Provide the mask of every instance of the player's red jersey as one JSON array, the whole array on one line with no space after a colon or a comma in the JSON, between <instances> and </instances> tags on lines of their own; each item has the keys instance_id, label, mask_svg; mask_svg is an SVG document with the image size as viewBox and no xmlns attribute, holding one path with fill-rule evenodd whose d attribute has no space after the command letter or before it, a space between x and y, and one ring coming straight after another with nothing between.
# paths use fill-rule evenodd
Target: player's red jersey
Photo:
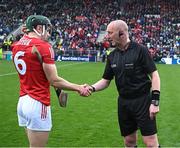
<instances>
[{"instance_id":1,"label":"player's red jersey","mask_svg":"<svg viewBox=\"0 0 180 148\"><path fill-rule=\"evenodd\" d=\"M38 58L37 53L38 51L42 57L42 61L45 63L50 64L54 64L54 52L52 49L51 45L47 42L40 39L34 38L29 38L28 36L24 36L17 42L12 45L13 59L16 69L19 75L20 83L20 96L26 95L27 94L33 98L41 102L46 105L50 105L50 84L47 79L43 70L42 64Z\"/></svg>"}]
</instances>

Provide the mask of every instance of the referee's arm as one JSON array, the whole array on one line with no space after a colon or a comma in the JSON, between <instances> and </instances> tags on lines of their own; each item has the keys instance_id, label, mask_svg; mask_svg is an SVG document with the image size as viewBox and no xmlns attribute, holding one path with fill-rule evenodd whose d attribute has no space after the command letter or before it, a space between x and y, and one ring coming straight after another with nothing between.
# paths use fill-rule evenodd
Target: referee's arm
<instances>
[{"instance_id":1,"label":"referee's arm","mask_svg":"<svg viewBox=\"0 0 180 148\"><path fill-rule=\"evenodd\" d=\"M157 70L151 73L152 89L152 100L149 110L151 120L152 119L154 119L154 118L159 111L159 107L160 91L160 78Z\"/></svg>"},{"instance_id":2,"label":"referee's arm","mask_svg":"<svg viewBox=\"0 0 180 148\"><path fill-rule=\"evenodd\" d=\"M90 86L94 87L94 91L100 91L108 87L111 81L103 78L102 79L95 83L96 84L94 84Z\"/></svg>"},{"instance_id":3,"label":"referee's arm","mask_svg":"<svg viewBox=\"0 0 180 148\"><path fill-rule=\"evenodd\" d=\"M156 90L160 91L160 78L157 70L151 73L152 89L152 90Z\"/></svg>"}]
</instances>

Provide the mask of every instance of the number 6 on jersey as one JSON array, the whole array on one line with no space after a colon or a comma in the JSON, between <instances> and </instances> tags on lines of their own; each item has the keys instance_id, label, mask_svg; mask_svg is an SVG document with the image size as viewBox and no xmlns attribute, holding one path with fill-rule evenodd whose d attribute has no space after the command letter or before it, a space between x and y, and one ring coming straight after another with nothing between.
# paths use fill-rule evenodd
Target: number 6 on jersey
<instances>
[{"instance_id":1,"label":"number 6 on jersey","mask_svg":"<svg viewBox=\"0 0 180 148\"><path fill-rule=\"evenodd\" d=\"M25 56L24 55L25 52L21 51L19 51L15 54L14 58L14 62L17 70L21 75L24 75L26 72L26 64L24 60L18 58L21 56ZM19 66L17 65L21 65L21 69Z\"/></svg>"}]
</instances>

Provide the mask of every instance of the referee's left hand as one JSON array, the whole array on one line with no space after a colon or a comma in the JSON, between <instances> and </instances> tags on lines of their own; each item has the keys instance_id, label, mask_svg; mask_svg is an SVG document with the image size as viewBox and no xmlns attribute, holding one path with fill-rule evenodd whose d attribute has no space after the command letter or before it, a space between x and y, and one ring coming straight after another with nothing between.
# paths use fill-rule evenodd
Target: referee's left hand
<instances>
[{"instance_id":1,"label":"referee's left hand","mask_svg":"<svg viewBox=\"0 0 180 148\"><path fill-rule=\"evenodd\" d=\"M159 106L154 106L156 105L151 104L149 110L150 115L150 119L153 120L158 112L159 112Z\"/></svg>"}]
</instances>

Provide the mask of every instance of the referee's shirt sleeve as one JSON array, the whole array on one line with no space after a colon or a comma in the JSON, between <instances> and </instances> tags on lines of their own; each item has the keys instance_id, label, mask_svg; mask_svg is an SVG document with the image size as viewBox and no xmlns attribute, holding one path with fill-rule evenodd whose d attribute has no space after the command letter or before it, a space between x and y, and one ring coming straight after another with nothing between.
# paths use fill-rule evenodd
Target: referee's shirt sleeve
<instances>
[{"instance_id":1,"label":"referee's shirt sleeve","mask_svg":"<svg viewBox=\"0 0 180 148\"><path fill-rule=\"evenodd\" d=\"M102 77L103 78L108 80L112 80L114 75L113 70L112 71L110 60L108 56L107 59L107 60L105 68L104 73Z\"/></svg>"},{"instance_id":2,"label":"referee's shirt sleeve","mask_svg":"<svg viewBox=\"0 0 180 148\"><path fill-rule=\"evenodd\" d=\"M147 48L143 47L142 50L142 65L146 72L149 74L157 70L156 66L151 56L150 55L150 54Z\"/></svg>"}]
</instances>

